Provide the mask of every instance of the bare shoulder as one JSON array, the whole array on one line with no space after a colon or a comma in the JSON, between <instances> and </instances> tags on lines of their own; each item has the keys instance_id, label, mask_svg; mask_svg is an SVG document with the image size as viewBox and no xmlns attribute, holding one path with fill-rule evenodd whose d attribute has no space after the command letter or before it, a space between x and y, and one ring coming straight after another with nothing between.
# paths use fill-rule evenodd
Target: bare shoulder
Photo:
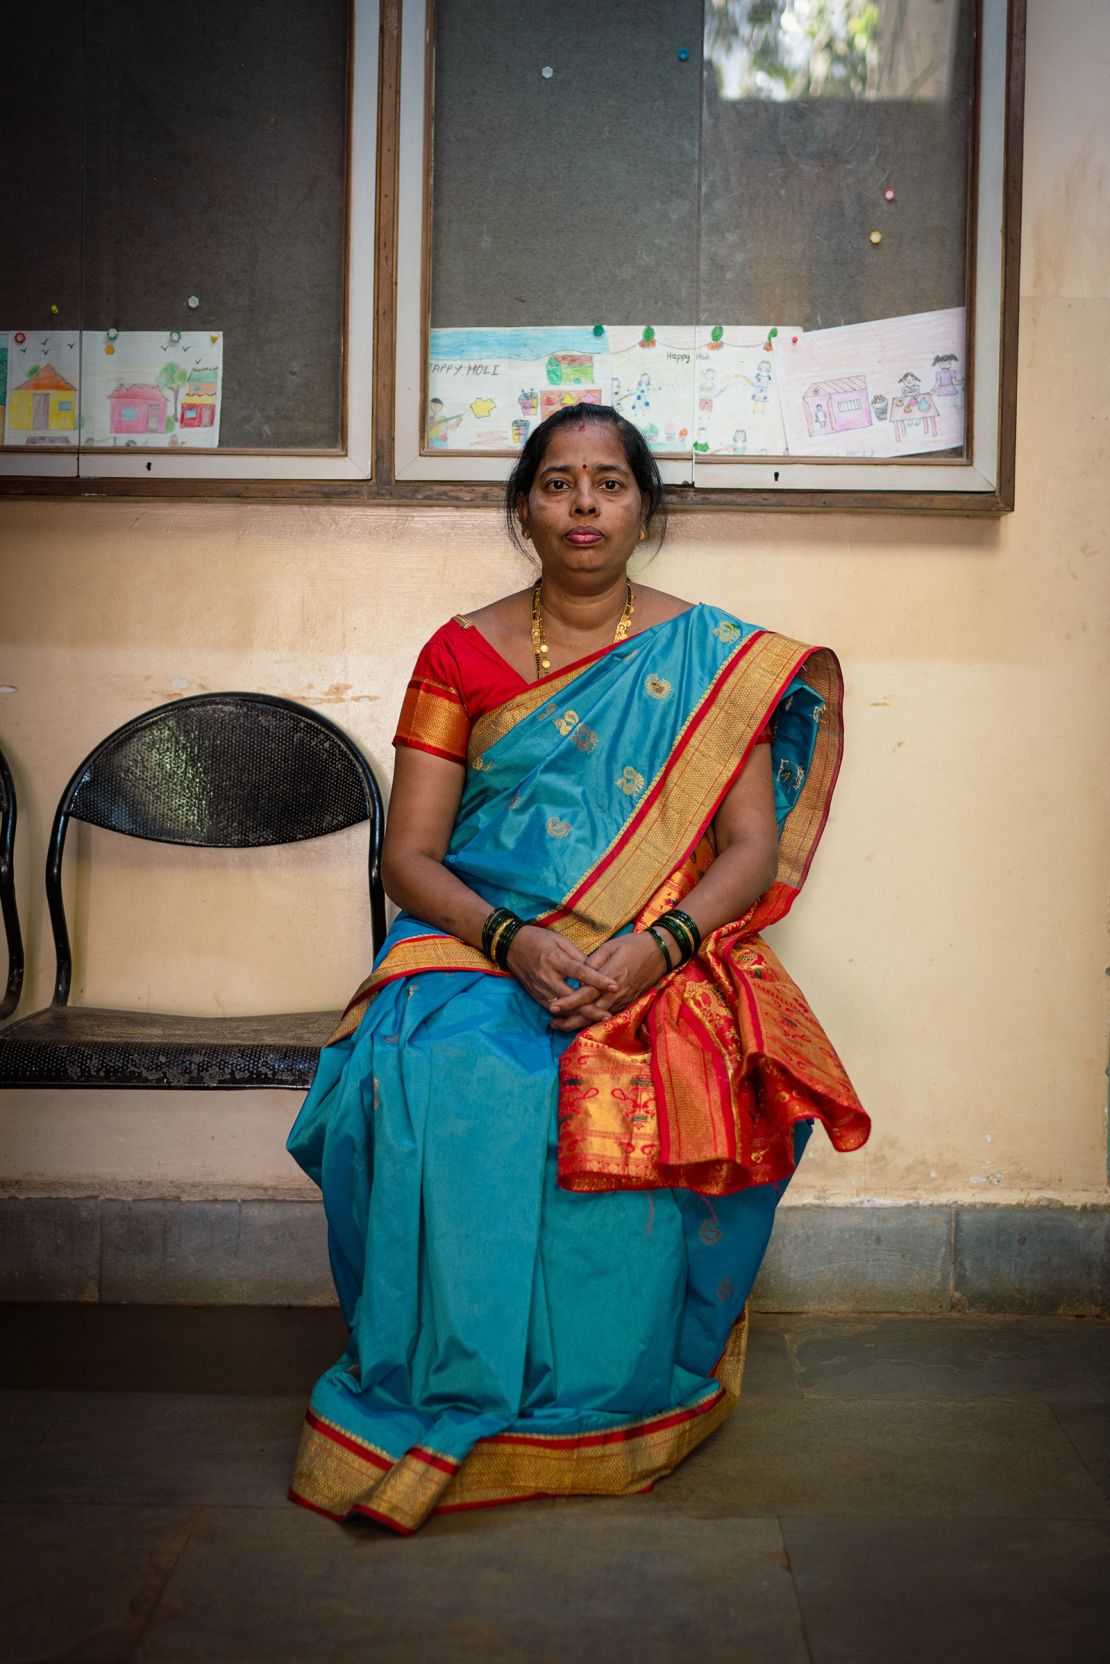
<instances>
[{"instance_id":1,"label":"bare shoulder","mask_svg":"<svg viewBox=\"0 0 1110 1664\"><path fill-rule=\"evenodd\" d=\"M635 587L637 622L642 629L675 618L691 610L695 604L680 597L637 583Z\"/></svg>"}]
</instances>

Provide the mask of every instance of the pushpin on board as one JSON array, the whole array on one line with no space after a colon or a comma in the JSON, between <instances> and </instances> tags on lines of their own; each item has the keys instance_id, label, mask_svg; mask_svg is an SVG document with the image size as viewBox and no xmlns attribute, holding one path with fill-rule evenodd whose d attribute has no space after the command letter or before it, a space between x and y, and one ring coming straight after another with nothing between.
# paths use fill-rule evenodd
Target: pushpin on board
<instances>
[{"instance_id":1,"label":"pushpin on board","mask_svg":"<svg viewBox=\"0 0 1110 1664\"><path fill-rule=\"evenodd\" d=\"M689 48L682 47L677 50L677 57L679 61L684 63L688 61L690 56Z\"/></svg>"},{"instance_id":2,"label":"pushpin on board","mask_svg":"<svg viewBox=\"0 0 1110 1664\"><path fill-rule=\"evenodd\" d=\"M119 332L117 328L110 328L106 330L106 336L109 341L115 341L118 337Z\"/></svg>"},{"instance_id":3,"label":"pushpin on board","mask_svg":"<svg viewBox=\"0 0 1110 1664\"><path fill-rule=\"evenodd\" d=\"M188 297L186 304L191 309L195 309L199 307L200 303L199 297L194 294Z\"/></svg>"},{"instance_id":4,"label":"pushpin on board","mask_svg":"<svg viewBox=\"0 0 1110 1664\"><path fill-rule=\"evenodd\" d=\"M896 193L894 189L888 186L883 192L883 197L885 201L892 202L896 200Z\"/></svg>"},{"instance_id":5,"label":"pushpin on board","mask_svg":"<svg viewBox=\"0 0 1110 1664\"><path fill-rule=\"evenodd\" d=\"M599 323L592 326L592 334L596 337L601 338L604 334L604 326Z\"/></svg>"},{"instance_id":6,"label":"pushpin on board","mask_svg":"<svg viewBox=\"0 0 1110 1664\"><path fill-rule=\"evenodd\" d=\"M768 339L772 340L777 337L778 333L777 327L773 327L769 330Z\"/></svg>"},{"instance_id":7,"label":"pushpin on board","mask_svg":"<svg viewBox=\"0 0 1110 1664\"><path fill-rule=\"evenodd\" d=\"M652 347L655 343L655 331L653 327L648 326L643 329L640 345L642 347Z\"/></svg>"},{"instance_id":8,"label":"pushpin on board","mask_svg":"<svg viewBox=\"0 0 1110 1664\"><path fill-rule=\"evenodd\" d=\"M176 344L180 342L182 337L180 330L171 330L169 333L169 337L170 341Z\"/></svg>"},{"instance_id":9,"label":"pushpin on board","mask_svg":"<svg viewBox=\"0 0 1110 1664\"><path fill-rule=\"evenodd\" d=\"M50 309L51 314L56 316L59 310L58 306L55 304L51 304Z\"/></svg>"},{"instance_id":10,"label":"pushpin on board","mask_svg":"<svg viewBox=\"0 0 1110 1664\"><path fill-rule=\"evenodd\" d=\"M882 241L882 233L877 230L872 230L869 235L869 242L873 245L878 246Z\"/></svg>"},{"instance_id":11,"label":"pushpin on board","mask_svg":"<svg viewBox=\"0 0 1110 1664\"><path fill-rule=\"evenodd\" d=\"M551 79L554 74L554 69L550 66L544 66L541 71L541 74L544 79Z\"/></svg>"},{"instance_id":12,"label":"pushpin on board","mask_svg":"<svg viewBox=\"0 0 1110 1664\"><path fill-rule=\"evenodd\" d=\"M799 339L798 335L793 335L791 338L791 344L797 344Z\"/></svg>"}]
</instances>

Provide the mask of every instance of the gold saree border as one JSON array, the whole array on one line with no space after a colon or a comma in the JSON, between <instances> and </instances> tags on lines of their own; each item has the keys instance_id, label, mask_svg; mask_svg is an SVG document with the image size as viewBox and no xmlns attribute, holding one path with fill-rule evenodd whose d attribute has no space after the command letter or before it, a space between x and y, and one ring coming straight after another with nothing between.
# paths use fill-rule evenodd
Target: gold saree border
<instances>
[{"instance_id":1,"label":"gold saree border","mask_svg":"<svg viewBox=\"0 0 1110 1664\"><path fill-rule=\"evenodd\" d=\"M478 718L471 728L467 751L468 765L473 767L489 747L508 735L518 724L542 708L590 667L598 655L594 655L590 660L553 673L539 682L531 684L525 691Z\"/></svg>"},{"instance_id":2,"label":"gold saree border","mask_svg":"<svg viewBox=\"0 0 1110 1664\"><path fill-rule=\"evenodd\" d=\"M551 925L588 954L639 913L665 874L674 870L697 845L729 789L740 774L756 738L784 690L799 672L816 660L824 665L821 683L832 688L836 660L832 652L764 631L756 631L736 646L692 712L637 811L586 876L542 922ZM787 827L806 796L806 788L816 776L799 832L780 846L780 879L796 890L805 874L824 823L840 757L838 722L819 726L812 766Z\"/></svg>"},{"instance_id":3,"label":"gold saree border","mask_svg":"<svg viewBox=\"0 0 1110 1664\"><path fill-rule=\"evenodd\" d=\"M409 938L394 945L381 963L359 987L348 1003L336 1027L324 1043L326 1047L354 1033L379 989L388 982L424 971L474 971L505 978L510 974L500 970L479 950L450 936L428 934Z\"/></svg>"},{"instance_id":4,"label":"gold saree border","mask_svg":"<svg viewBox=\"0 0 1110 1664\"><path fill-rule=\"evenodd\" d=\"M429 1515L550 1496L622 1496L644 1491L671 1471L730 1414L740 1397L749 1335L746 1305L730 1334L724 1353L712 1373L717 1385L692 1406L669 1410L598 1433L567 1435L504 1433L478 1442L461 1464L419 1445L394 1462L381 1449L350 1434L311 1410L307 1412L289 1493L293 1501L340 1521L359 1513L406 1535L418 1530Z\"/></svg>"}]
</instances>

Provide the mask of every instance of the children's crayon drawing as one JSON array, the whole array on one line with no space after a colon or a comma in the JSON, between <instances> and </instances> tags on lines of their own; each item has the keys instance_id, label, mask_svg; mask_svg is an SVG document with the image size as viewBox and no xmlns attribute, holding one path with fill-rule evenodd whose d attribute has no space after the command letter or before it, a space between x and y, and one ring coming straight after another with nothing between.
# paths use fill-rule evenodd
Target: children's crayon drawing
<instances>
[{"instance_id":1,"label":"children's crayon drawing","mask_svg":"<svg viewBox=\"0 0 1110 1664\"><path fill-rule=\"evenodd\" d=\"M775 456L785 454L786 440L782 419L777 369L782 357L801 338L801 328L784 325L717 325L698 327L697 336L693 454L697 457Z\"/></svg>"},{"instance_id":2,"label":"children's crayon drawing","mask_svg":"<svg viewBox=\"0 0 1110 1664\"><path fill-rule=\"evenodd\" d=\"M32 448L77 448L81 426L80 405L80 331L33 331L16 327L6 333L7 355L3 426L4 444Z\"/></svg>"},{"instance_id":3,"label":"children's crayon drawing","mask_svg":"<svg viewBox=\"0 0 1110 1664\"><path fill-rule=\"evenodd\" d=\"M775 358L787 441L791 455L817 458L828 456L898 457L949 449L963 445L965 428L965 367L964 308L953 309L874 321L806 334Z\"/></svg>"},{"instance_id":4,"label":"children's crayon drawing","mask_svg":"<svg viewBox=\"0 0 1110 1664\"><path fill-rule=\"evenodd\" d=\"M85 331L82 352L82 442L83 447L195 449L219 446L223 337L221 330L165 331Z\"/></svg>"},{"instance_id":5,"label":"children's crayon drawing","mask_svg":"<svg viewBox=\"0 0 1110 1664\"><path fill-rule=\"evenodd\" d=\"M695 332L692 325L608 325L606 331L611 353L611 383L608 400L621 414L638 427L653 450L665 454L690 455L695 439Z\"/></svg>"},{"instance_id":6,"label":"children's crayon drawing","mask_svg":"<svg viewBox=\"0 0 1110 1664\"><path fill-rule=\"evenodd\" d=\"M425 444L427 451L502 451L519 449L536 425L561 407L579 402L607 403L611 379L608 344L604 331L598 336L591 327L560 327L552 328L493 328L433 329L430 334L430 353L425 420Z\"/></svg>"}]
</instances>

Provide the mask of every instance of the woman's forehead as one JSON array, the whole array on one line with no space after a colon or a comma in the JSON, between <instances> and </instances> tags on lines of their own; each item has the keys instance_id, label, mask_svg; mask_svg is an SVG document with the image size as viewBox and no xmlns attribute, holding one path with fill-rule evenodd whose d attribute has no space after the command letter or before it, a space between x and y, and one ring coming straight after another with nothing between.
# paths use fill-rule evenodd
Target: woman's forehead
<instances>
[{"instance_id":1,"label":"woman's forehead","mask_svg":"<svg viewBox=\"0 0 1110 1664\"><path fill-rule=\"evenodd\" d=\"M565 468L595 467L609 465L627 469L627 462L619 434L613 424L592 422L583 419L563 425L553 434L542 459L541 472L554 467Z\"/></svg>"}]
</instances>

